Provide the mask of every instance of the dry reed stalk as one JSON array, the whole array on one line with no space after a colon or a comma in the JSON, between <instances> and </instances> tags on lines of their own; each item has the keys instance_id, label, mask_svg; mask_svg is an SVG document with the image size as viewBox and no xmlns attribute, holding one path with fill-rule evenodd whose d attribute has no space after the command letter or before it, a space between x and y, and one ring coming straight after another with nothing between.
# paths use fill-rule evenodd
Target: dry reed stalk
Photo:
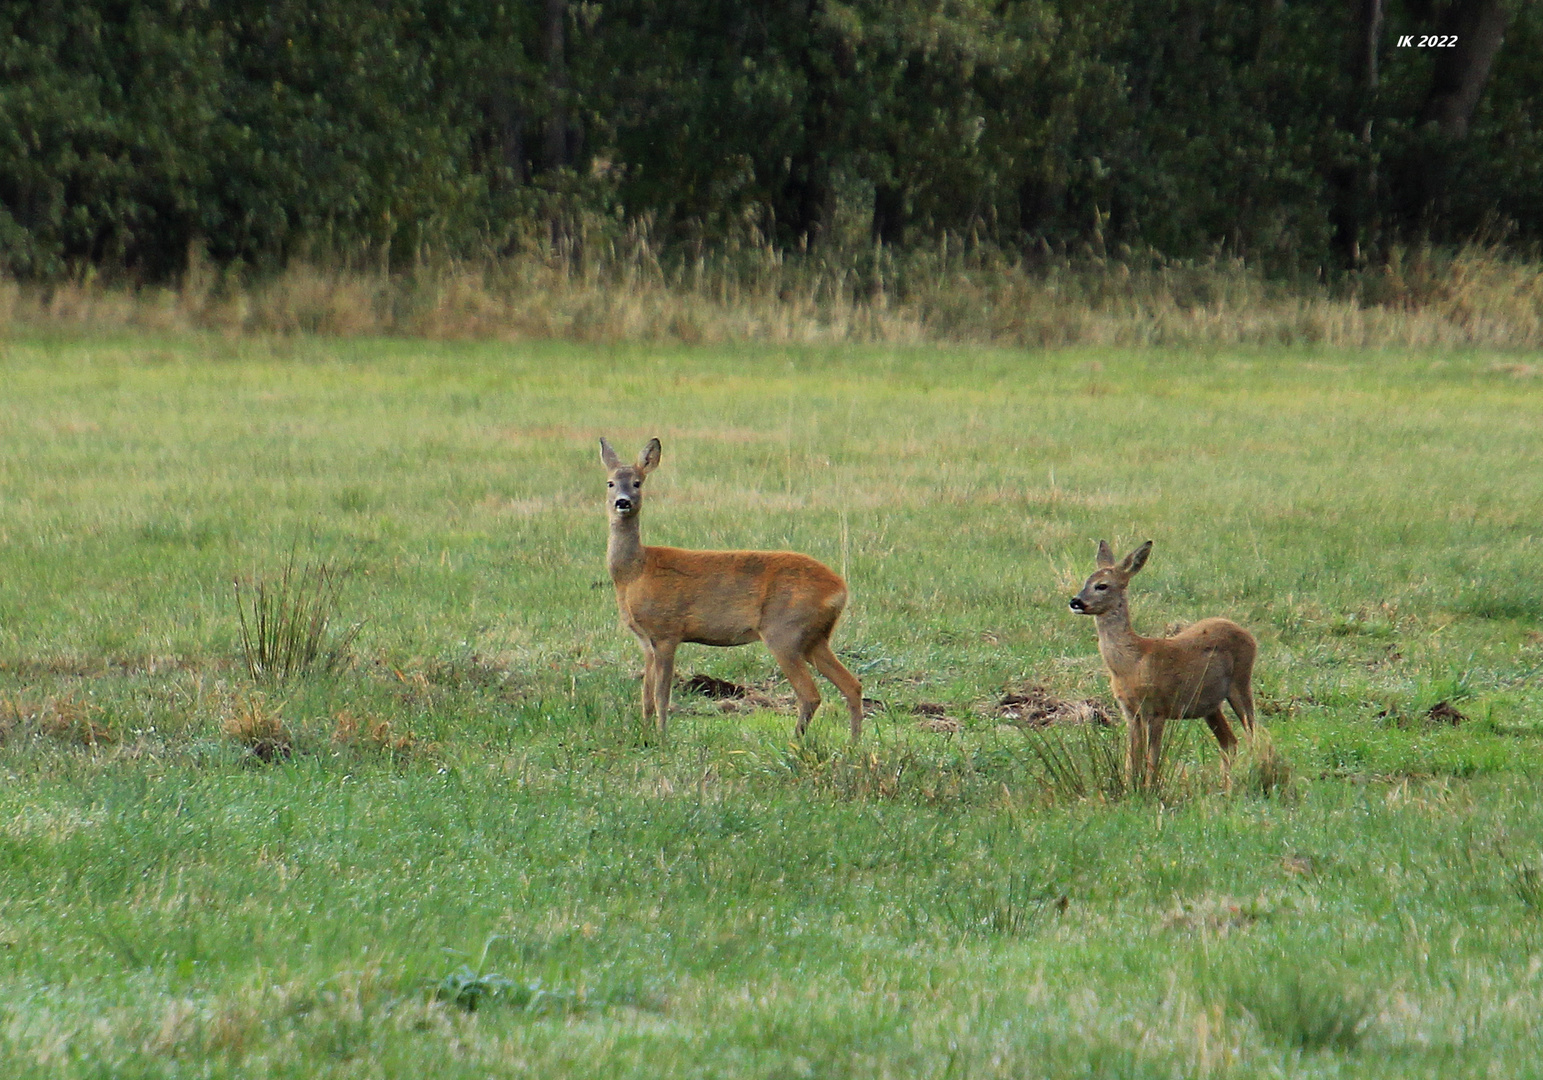
<instances>
[{"instance_id":1,"label":"dry reed stalk","mask_svg":"<svg viewBox=\"0 0 1543 1080\"><path fill-rule=\"evenodd\" d=\"M564 339L589 342L646 341L712 344L750 341L797 344L950 342L1021 347L1255 345L1311 344L1338 347L1537 347L1543 344L1543 265L1478 244L1451 251L1423 248L1395 250L1384 265L1336 287L1272 282L1236 260L1189 263L1065 259L1032 268L997 253L850 251L790 258L765 248L730 249L677 266L668 265L638 231L580 261L543 251L482 263L455 263L396 276L296 262L276 276L253 284L217 283L200 264L175 288L129 288L92 281L40 286L0 283L0 332L35 326L329 335L390 334L431 338Z\"/></svg>"}]
</instances>

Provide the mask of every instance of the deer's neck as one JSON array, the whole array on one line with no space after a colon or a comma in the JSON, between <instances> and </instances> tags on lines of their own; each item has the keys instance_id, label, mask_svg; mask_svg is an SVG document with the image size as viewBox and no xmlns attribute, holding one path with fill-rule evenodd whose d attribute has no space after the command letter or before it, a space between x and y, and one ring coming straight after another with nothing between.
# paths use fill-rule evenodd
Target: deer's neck
<instances>
[{"instance_id":1,"label":"deer's neck","mask_svg":"<svg viewBox=\"0 0 1543 1080\"><path fill-rule=\"evenodd\" d=\"M1111 671L1121 673L1133 670L1139 663L1142 657L1141 640L1132 630L1127 603L1122 596L1117 606L1095 617L1100 654Z\"/></svg>"},{"instance_id":2,"label":"deer's neck","mask_svg":"<svg viewBox=\"0 0 1543 1080\"><path fill-rule=\"evenodd\" d=\"M640 515L634 515L628 518L611 518L607 554L607 567L612 580L619 585L628 582L642 573L644 560L643 551L640 535Z\"/></svg>"}]
</instances>

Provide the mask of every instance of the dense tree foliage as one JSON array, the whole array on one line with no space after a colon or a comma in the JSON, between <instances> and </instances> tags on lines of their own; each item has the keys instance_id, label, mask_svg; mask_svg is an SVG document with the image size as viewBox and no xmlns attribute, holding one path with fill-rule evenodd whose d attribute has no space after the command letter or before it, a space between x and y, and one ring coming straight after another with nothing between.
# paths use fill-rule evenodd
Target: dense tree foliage
<instances>
[{"instance_id":1,"label":"dense tree foliage","mask_svg":"<svg viewBox=\"0 0 1543 1080\"><path fill-rule=\"evenodd\" d=\"M1280 269L1356 266L1401 240L1503 235L1532 242L1543 235L1543 16L1526 0L776 0L752 5L722 0L374 0L0 0L0 259L12 274L49 278L95 264L150 279L173 275L199 247L219 261L263 268L305 255L390 266L417 259L496 254L556 235L579 213L617 226L643 222L658 239L694 244L767 242L788 248L872 240L895 246L959 234L1031 251L1124 245L1185 258L1221 249ZM1454 35L1454 47L1419 47L1425 35Z\"/></svg>"}]
</instances>

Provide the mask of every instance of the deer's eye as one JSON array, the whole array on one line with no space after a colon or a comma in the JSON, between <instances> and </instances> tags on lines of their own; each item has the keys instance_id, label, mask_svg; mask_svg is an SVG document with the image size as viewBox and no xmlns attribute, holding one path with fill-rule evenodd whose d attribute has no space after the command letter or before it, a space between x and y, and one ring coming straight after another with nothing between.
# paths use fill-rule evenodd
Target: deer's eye
<instances>
[{"instance_id":1,"label":"deer's eye","mask_svg":"<svg viewBox=\"0 0 1543 1080\"><path fill-rule=\"evenodd\" d=\"M634 489L638 489L641 485L641 481L634 481L633 484Z\"/></svg>"},{"instance_id":2,"label":"deer's eye","mask_svg":"<svg viewBox=\"0 0 1543 1080\"><path fill-rule=\"evenodd\" d=\"M1100 583L1095 586L1095 591L1107 591L1108 585L1104 583Z\"/></svg>"},{"instance_id":3,"label":"deer's eye","mask_svg":"<svg viewBox=\"0 0 1543 1080\"><path fill-rule=\"evenodd\" d=\"M607 484L608 488L614 488L615 485L613 481L608 481Z\"/></svg>"}]
</instances>

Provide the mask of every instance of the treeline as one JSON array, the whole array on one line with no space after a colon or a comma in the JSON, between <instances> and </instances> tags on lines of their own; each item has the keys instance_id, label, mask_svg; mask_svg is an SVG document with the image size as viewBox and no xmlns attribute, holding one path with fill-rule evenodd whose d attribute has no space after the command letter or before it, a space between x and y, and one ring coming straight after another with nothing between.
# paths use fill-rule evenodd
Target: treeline
<instances>
[{"instance_id":1,"label":"treeline","mask_svg":"<svg viewBox=\"0 0 1543 1080\"><path fill-rule=\"evenodd\" d=\"M301 257L383 266L499 255L612 230L646 230L662 249L940 244L945 236L1023 251L1153 252L1182 259L1219 251L1274 270L1315 271L1366 265L1400 242L1484 237L1530 243L1543 234L1543 15L1522 0L613 0L41 0L0 4L0 269L20 278L50 279L96 267L151 281L179 274L192 251L222 263L264 270Z\"/></svg>"}]
</instances>

